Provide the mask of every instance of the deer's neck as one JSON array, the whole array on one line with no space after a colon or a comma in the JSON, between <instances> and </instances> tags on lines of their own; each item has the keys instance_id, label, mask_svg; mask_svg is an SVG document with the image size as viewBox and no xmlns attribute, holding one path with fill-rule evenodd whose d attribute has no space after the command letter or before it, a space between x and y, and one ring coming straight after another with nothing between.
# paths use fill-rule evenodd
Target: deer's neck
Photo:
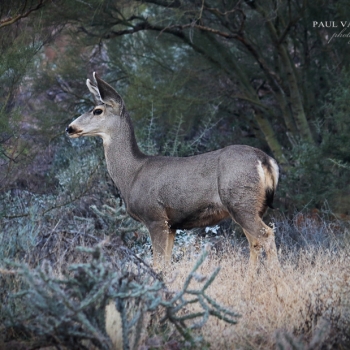
<instances>
[{"instance_id":1,"label":"deer's neck","mask_svg":"<svg viewBox=\"0 0 350 350\"><path fill-rule=\"evenodd\" d=\"M147 156L141 152L137 144L132 124L129 115L127 114L121 118L107 137L103 139L104 149L108 172L121 193L124 199L127 200L132 184L134 178L147 158Z\"/></svg>"}]
</instances>

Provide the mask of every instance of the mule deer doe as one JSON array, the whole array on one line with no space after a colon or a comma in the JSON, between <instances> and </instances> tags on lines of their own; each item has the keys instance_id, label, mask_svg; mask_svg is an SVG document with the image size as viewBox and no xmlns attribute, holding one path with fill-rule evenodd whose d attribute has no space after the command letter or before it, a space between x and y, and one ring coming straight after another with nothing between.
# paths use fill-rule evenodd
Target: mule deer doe
<instances>
[{"instance_id":1,"label":"mule deer doe","mask_svg":"<svg viewBox=\"0 0 350 350\"><path fill-rule=\"evenodd\" d=\"M125 203L127 211L130 216L146 225L150 233L153 247L154 266L159 268L162 263L170 261L176 230L214 225L223 219L230 217L242 227L250 245L250 268L256 269L261 248L265 249L269 262L278 262L273 230L261 220L268 207L271 207L278 180L279 170L276 161L258 149L242 145L234 145L204 154L187 157L149 156L142 153L137 145L131 120L123 100L115 90L94 73L94 83L87 79L87 85L94 98L96 106L92 110L80 116L65 129L71 138L83 136L100 136L103 140L104 151L108 170Z\"/></svg>"}]
</instances>

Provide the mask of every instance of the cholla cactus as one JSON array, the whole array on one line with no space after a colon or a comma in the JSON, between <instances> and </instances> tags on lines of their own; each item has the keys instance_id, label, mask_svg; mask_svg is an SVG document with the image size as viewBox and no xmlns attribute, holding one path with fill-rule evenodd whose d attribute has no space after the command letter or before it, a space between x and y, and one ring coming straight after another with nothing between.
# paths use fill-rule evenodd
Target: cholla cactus
<instances>
[{"instance_id":1,"label":"cholla cactus","mask_svg":"<svg viewBox=\"0 0 350 350\"><path fill-rule=\"evenodd\" d=\"M92 248L77 247L77 253L82 255L82 261L89 257L88 262L73 264L59 278L53 272L49 264L45 264L33 270L22 264L10 264L1 272L17 275L23 284L22 290L11 297L22 312L10 307L2 307L5 313L4 328L20 335L24 335L44 345L62 345L69 348L80 349L86 348L87 344L93 345L101 349L112 349L113 345L106 332L104 313L106 306L113 302L120 316L122 331L122 349L136 349L147 325L147 315L157 311L161 316L160 323L170 322L186 340L193 343L198 340L192 335L190 330L202 327L211 315L230 323L236 323L237 314L219 305L207 295L206 291L217 275L219 268L215 270L209 278L199 278L196 272L207 254L202 254L179 292L171 294L153 270L127 248L121 244L114 254L118 257L114 261L108 260L103 251L109 249L106 241ZM199 303L200 311L193 313L183 313L187 304ZM195 278L203 284L200 289L190 289L190 283Z\"/></svg>"},{"instance_id":2,"label":"cholla cactus","mask_svg":"<svg viewBox=\"0 0 350 350\"><path fill-rule=\"evenodd\" d=\"M96 215L107 223L109 227L109 230L117 233L123 236L129 233L133 233L142 229L143 225L139 223L134 220L126 213L126 209L124 204L118 206L118 199L114 198L110 200L112 201L112 205L104 204L101 208L97 208L95 205L89 206Z\"/></svg>"}]
</instances>

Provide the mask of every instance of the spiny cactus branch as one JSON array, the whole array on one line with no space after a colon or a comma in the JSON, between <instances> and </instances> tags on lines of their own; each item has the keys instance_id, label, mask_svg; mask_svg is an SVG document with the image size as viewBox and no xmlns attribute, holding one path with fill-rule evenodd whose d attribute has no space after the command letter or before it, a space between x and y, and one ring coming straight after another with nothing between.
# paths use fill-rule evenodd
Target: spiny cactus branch
<instances>
[{"instance_id":1,"label":"spiny cactus branch","mask_svg":"<svg viewBox=\"0 0 350 350\"><path fill-rule=\"evenodd\" d=\"M114 300L116 309L119 313L122 321L123 349L137 349L141 333L144 326L145 314L159 310L164 312L161 322L171 322L185 339L193 343L197 340L192 335L190 330L201 328L207 321L210 315L220 318L226 322L234 324L238 315L215 302L205 293L219 272L219 267L208 278L199 289L189 288L193 280L198 281L198 276L196 272L207 256L206 251L201 255L186 280L182 289L169 300L164 296L170 293L163 282L156 278L154 274L130 252L124 247L119 249L117 253L122 262L123 269L117 269L107 261L103 252L103 247L108 242L102 242L93 248L77 247L77 253L90 257L90 261L86 263L72 264L59 280L55 275L50 266L44 263L42 267L32 270L25 265L8 262L8 267L0 271L15 271L21 278L24 288L12 297L18 299L25 308L25 312L22 316L21 323L29 334L34 334L54 343L79 348L82 341L88 339L102 349L111 349L111 342L105 333L103 312L108 302ZM198 303L202 310L198 312L185 313L185 306ZM198 321L191 324L194 319Z\"/></svg>"}]
</instances>

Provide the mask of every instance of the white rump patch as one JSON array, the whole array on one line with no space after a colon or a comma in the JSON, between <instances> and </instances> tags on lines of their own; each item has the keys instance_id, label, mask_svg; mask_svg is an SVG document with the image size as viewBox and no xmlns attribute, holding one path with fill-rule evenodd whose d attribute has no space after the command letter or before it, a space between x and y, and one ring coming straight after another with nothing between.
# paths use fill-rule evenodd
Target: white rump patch
<instances>
[{"instance_id":1,"label":"white rump patch","mask_svg":"<svg viewBox=\"0 0 350 350\"><path fill-rule=\"evenodd\" d=\"M266 190L266 188L275 189L275 182L271 175L266 168L262 166L262 164L260 160L258 160L258 163L257 168L259 176L264 187ZM275 168L273 166L273 168L275 172Z\"/></svg>"},{"instance_id":2,"label":"white rump patch","mask_svg":"<svg viewBox=\"0 0 350 350\"><path fill-rule=\"evenodd\" d=\"M272 167L274 179L274 186L276 190L276 188L278 183L279 175L279 169L278 165L274 159L270 159L270 163Z\"/></svg>"}]
</instances>

